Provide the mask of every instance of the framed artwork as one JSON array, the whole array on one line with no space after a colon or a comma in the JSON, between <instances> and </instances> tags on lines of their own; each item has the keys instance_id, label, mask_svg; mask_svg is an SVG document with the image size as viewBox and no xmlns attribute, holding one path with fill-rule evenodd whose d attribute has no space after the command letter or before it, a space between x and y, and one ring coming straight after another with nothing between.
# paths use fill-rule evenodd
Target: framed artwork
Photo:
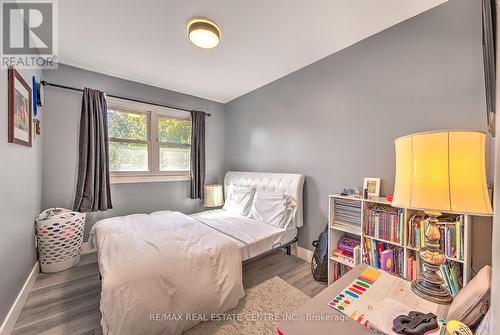
<instances>
[{"instance_id":1,"label":"framed artwork","mask_svg":"<svg viewBox=\"0 0 500 335\"><path fill-rule=\"evenodd\" d=\"M368 196L372 196L377 197L380 195L380 187L381 179L379 178L364 178L364 181L363 188L368 190Z\"/></svg>"},{"instance_id":2,"label":"framed artwork","mask_svg":"<svg viewBox=\"0 0 500 335\"><path fill-rule=\"evenodd\" d=\"M33 129L32 114L32 93L31 88L17 71L13 67L9 67L8 72L8 142L30 147L32 146L32 133Z\"/></svg>"}]
</instances>

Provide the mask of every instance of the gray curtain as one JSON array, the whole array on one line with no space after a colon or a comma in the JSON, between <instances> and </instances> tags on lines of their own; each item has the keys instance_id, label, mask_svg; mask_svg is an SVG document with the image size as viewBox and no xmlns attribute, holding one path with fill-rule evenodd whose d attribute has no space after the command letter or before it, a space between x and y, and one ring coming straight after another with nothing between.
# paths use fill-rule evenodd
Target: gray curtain
<instances>
[{"instance_id":1,"label":"gray curtain","mask_svg":"<svg viewBox=\"0 0 500 335\"><path fill-rule=\"evenodd\" d=\"M104 211L112 208L111 195L110 196L108 140L108 123L106 97L104 92L96 90L85 88L83 92L81 116L80 121L79 151L78 177L76 194L73 208L75 211L84 212Z\"/></svg>"},{"instance_id":2,"label":"gray curtain","mask_svg":"<svg viewBox=\"0 0 500 335\"><path fill-rule=\"evenodd\" d=\"M190 199L204 199L205 170L205 113L198 111L191 111L192 125L191 150L191 176Z\"/></svg>"}]
</instances>

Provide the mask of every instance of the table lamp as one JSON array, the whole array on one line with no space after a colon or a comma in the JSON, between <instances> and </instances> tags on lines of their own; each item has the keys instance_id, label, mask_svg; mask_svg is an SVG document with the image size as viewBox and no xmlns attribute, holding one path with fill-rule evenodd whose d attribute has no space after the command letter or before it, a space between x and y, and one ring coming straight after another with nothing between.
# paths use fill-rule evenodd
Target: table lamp
<instances>
[{"instance_id":1,"label":"table lamp","mask_svg":"<svg viewBox=\"0 0 500 335\"><path fill-rule=\"evenodd\" d=\"M214 184L210 185L205 185L204 188L204 192L205 196L204 201L204 207L218 207L223 206L224 202L223 193L223 189L222 185L218 184Z\"/></svg>"},{"instance_id":2,"label":"table lamp","mask_svg":"<svg viewBox=\"0 0 500 335\"><path fill-rule=\"evenodd\" d=\"M420 249L419 254L423 262L424 270L411 285L413 292L424 299L440 304L449 304L452 300L449 290L443 285L443 280L438 274L440 267L446 260L444 252L439 249L440 234L438 217L443 212L483 215L492 214L492 207L489 197L486 179L485 156L485 148L486 134L478 131L440 131L419 133L402 137L395 140L396 158L396 171L394 195L392 206L420 210L424 210L426 215L425 247Z\"/></svg>"}]
</instances>

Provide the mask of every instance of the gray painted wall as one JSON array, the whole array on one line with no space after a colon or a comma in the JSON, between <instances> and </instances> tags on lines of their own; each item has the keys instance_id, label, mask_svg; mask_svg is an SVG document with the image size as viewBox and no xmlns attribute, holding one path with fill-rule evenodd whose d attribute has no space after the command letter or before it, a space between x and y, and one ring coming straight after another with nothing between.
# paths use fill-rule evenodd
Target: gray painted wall
<instances>
[{"instance_id":1,"label":"gray painted wall","mask_svg":"<svg viewBox=\"0 0 500 335\"><path fill-rule=\"evenodd\" d=\"M42 202L42 208L57 207L71 208L73 203L77 177L78 129L81 105L81 93L47 87L43 128ZM225 114L224 105L200 98L158 88L64 65L60 65L58 70L49 70L44 72L44 79L48 81L81 88L86 87L102 90L107 93L154 102L167 104L202 110L213 114L206 122L207 183L222 182L224 171L225 139ZM114 209L108 211L88 215L86 233L96 220L107 217L137 213L146 213L164 209L179 210L188 214L203 209L201 201L189 199L189 182L162 182L160 183L125 184L114 184L111 189Z\"/></svg>"},{"instance_id":2,"label":"gray painted wall","mask_svg":"<svg viewBox=\"0 0 500 335\"><path fill-rule=\"evenodd\" d=\"M8 99L7 88L8 78L6 70L0 70L0 150L2 161L0 172L0 289L0 326L36 262L36 254L34 242L34 219L40 213L41 183L41 137L37 137L33 142L32 149L7 142ZM39 79L42 71L19 71L29 85L33 74Z\"/></svg>"},{"instance_id":3,"label":"gray painted wall","mask_svg":"<svg viewBox=\"0 0 500 335\"><path fill-rule=\"evenodd\" d=\"M480 1L453 0L400 24L228 103L226 107L226 165L228 169L241 170L302 173L306 175L305 194L305 224L300 233L300 245L311 249L311 243L325 226L327 219L327 196L344 188L362 184L363 177L382 177L382 194L393 193L394 159L393 139L414 132L440 129L461 128L486 130L481 42Z\"/></svg>"}]
</instances>

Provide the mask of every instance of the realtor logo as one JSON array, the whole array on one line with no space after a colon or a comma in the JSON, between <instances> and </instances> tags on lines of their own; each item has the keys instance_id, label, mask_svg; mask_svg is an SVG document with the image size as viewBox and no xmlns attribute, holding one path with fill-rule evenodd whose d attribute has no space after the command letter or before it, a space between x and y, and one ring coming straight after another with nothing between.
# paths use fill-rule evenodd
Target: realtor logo
<instances>
[{"instance_id":1,"label":"realtor logo","mask_svg":"<svg viewBox=\"0 0 500 335\"><path fill-rule=\"evenodd\" d=\"M56 5L54 1L46 0L44 1L2 1L2 67L14 66L20 68L55 68L57 45L56 34L57 30Z\"/></svg>"}]
</instances>

